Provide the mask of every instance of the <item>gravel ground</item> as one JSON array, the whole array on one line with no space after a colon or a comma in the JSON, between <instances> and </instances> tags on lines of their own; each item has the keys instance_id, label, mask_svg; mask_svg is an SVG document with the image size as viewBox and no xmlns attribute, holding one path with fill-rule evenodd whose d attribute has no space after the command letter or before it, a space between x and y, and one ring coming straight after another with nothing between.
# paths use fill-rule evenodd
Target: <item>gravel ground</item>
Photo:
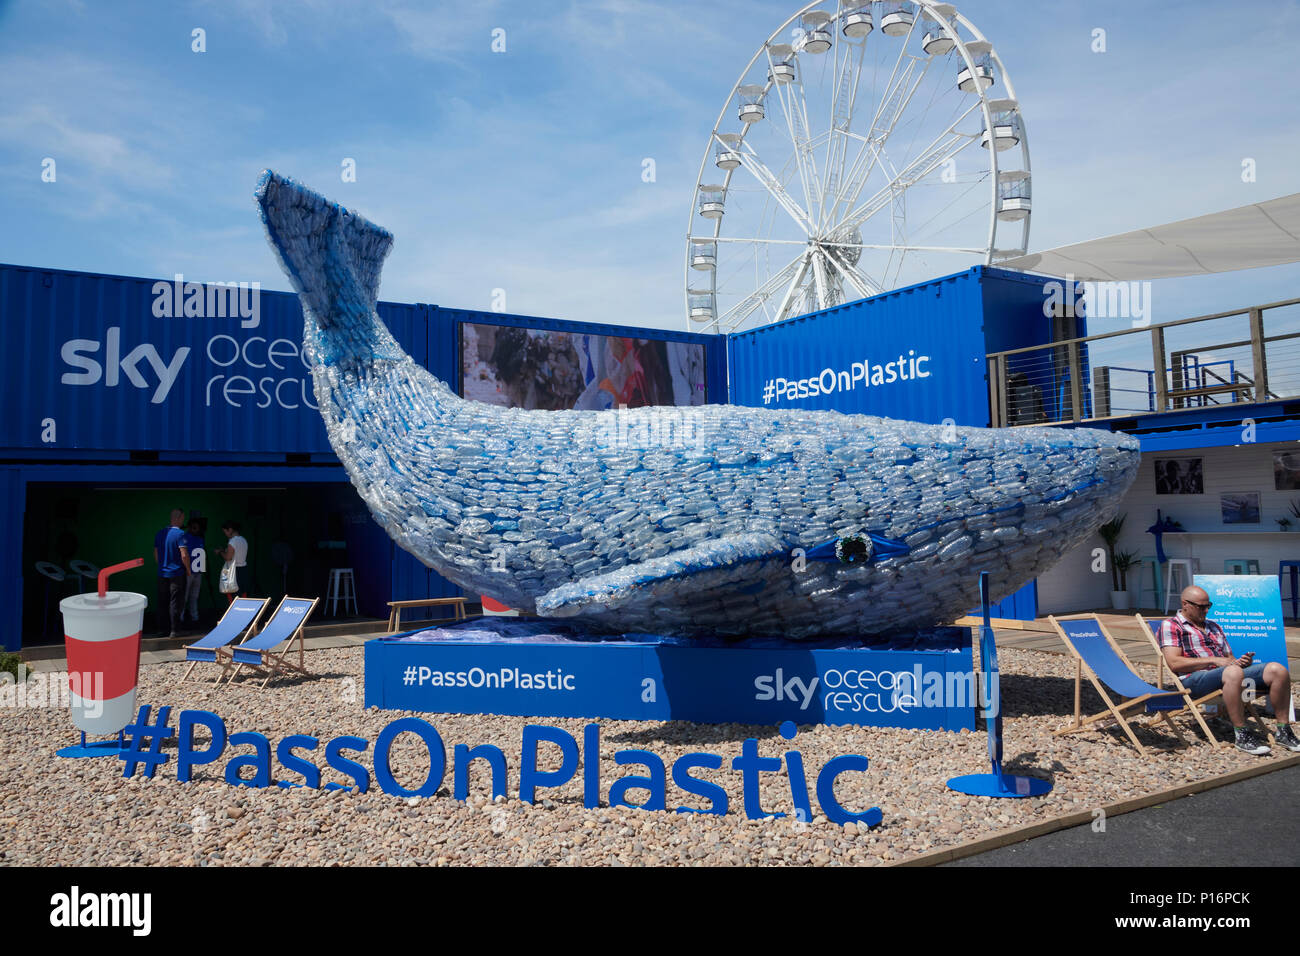
<instances>
[{"instance_id":1,"label":"gravel ground","mask_svg":"<svg viewBox=\"0 0 1300 956\"><path fill-rule=\"evenodd\" d=\"M1056 789L1045 797L1003 801L969 797L946 790L948 776L988 771L984 733L921 732L857 727L803 727L789 744L772 727L600 721L602 794L626 771L613 763L616 749L644 748L670 762L693 750L721 754L723 770L693 772L722 786L731 801L727 817L582 806L581 771L564 787L541 792L534 807L517 800L520 733L527 722L563 727L580 741L584 720L418 714L440 730L450 763L455 744L495 743L505 752L510 773L507 797L490 801L486 765L476 762L468 804L451 799L451 767L437 796L410 800L386 794L373 782L367 794L279 788L232 788L221 779L225 760L250 748L228 748L222 761L196 768L191 784L177 783L173 758L152 778L123 779L120 760L55 760L52 749L75 742L66 711L45 707L9 708L0 720L0 865L448 865L874 865L1249 766L1264 760L1229 749L1212 750L1188 728L1189 748L1175 748L1165 732L1138 732L1157 752L1145 761L1113 730L1052 737L1073 711L1073 667L1063 656L1007 649L1000 651L1007 770L1051 779ZM143 667L138 702L173 706L172 725L181 708L209 709L224 718L229 732L260 731L275 741L294 732L322 738L315 762L322 766L325 739L349 733L371 740L402 712L362 709L363 652L353 648L307 653L315 679L275 683L267 691L178 682L186 664ZM873 829L785 819L748 822L743 815L740 776L729 764L749 736L758 738L760 755L778 756L789 748L801 750L810 783L827 759L850 752L870 757L870 771L843 775L836 790L846 809L881 808L884 823ZM416 788L427 770L422 744L405 734L392 749L397 781ZM785 772L760 775L764 810L793 811ZM704 804L674 787L669 777L668 806ZM1085 689L1086 713L1101 708L1091 689ZM1227 725L1211 722L1220 740L1228 739ZM323 781L343 778L323 766ZM297 779L273 763L272 774ZM370 768L370 750L358 759Z\"/></svg>"}]
</instances>

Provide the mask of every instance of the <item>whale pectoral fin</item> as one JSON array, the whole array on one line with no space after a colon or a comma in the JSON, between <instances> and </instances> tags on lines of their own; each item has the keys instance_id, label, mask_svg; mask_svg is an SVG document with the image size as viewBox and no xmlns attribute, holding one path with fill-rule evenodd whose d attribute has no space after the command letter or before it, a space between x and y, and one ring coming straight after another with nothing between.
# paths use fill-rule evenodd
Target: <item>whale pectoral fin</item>
<instances>
[{"instance_id":1,"label":"whale pectoral fin","mask_svg":"<svg viewBox=\"0 0 1300 956\"><path fill-rule=\"evenodd\" d=\"M745 534L714 539L656 558L561 585L536 600L538 613L546 616L561 617L579 614L587 607L613 608L625 603L646 587L670 579L687 579L692 576L755 561L784 557L788 550L776 536L765 534Z\"/></svg>"},{"instance_id":2,"label":"whale pectoral fin","mask_svg":"<svg viewBox=\"0 0 1300 956\"><path fill-rule=\"evenodd\" d=\"M321 317L331 312L331 299L343 292L346 299L358 299L366 309L373 310L376 304L383 263L392 247L393 237L388 231L294 181L267 169L259 180L255 195L271 243L298 292L306 297L313 311ZM352 290L339 290L340 280L352 285ZM326 263L341 266L341 270L323 268Z\"/></svg>"}]
</instances>

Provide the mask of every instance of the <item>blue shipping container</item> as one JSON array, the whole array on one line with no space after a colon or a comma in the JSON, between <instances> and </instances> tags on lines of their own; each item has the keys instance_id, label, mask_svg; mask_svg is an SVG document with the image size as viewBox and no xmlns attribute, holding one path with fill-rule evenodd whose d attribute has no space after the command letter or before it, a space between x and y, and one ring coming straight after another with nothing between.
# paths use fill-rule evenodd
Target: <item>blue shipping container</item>
<instances>
[{"instance_id":1,"label":"blue shipping container","mask_svg":"<svg viewBox=\"0 0 1300 956\"><path fill-rule=\"evenodd\" d=\"M303 317L296 294L0 265L0 319L13 338L2 359L7 381L24 383L24 387L6 389L0 401L0 448L54 451L65 449L229 453L330 453L324 429L315 405L311 379L301 353ZM419 362L427 361L427 311L423 306L381 303L378 310L397 339Z\"/></svg>"},{"instance_id":2,"label":"blue shipping container","mask_svg":"<svg viewBox=\"0 0 1300 956\"><path fill-rule=\"evenodd\" d=\"M7 385L0 400L0 457L15 464L0 471L10 509L0 519L0 576L9 592L0 603L0 628L6 648L21 647L25 577L43 585L30 562L47 554L24 556L24 513L29 487L92 483L112 487L144 484L164 490L202 484L222 487L347 481L328 444L301 352L303 317L297 294L0 264L0 318L13 336L0 361ZM415 359L454 388L459 384L461 325L468 322L699 344L705 351L710 401L726 401L726 337L567 322L533 317L384 302L377 309L399 343ZM356 564L359 602L364 612L379 616L387 599L455 596L460 590L395 547L357 500L342 516L346 548L338 562Z\"/></svg>"},{"instance_id":3,"label":"blue shipping container","mask_svg":"<svg viewBox=\"0 0 1300 956\"><path fill-rule=\"evenodd\" d=\"M208 455L314 454L333 458L313 395L312 382L301 353L303 317L297 294L168 281L0 265L0 319L12 336L1 360L6 382L23 384L4 389L0 402L0 449L21 450L55 458L88 451L122 453L137 450ZM440 308L433 305L380 302L378 312L406 352L454 389L459 383L460 322L472 322L700 344L705 348L714 401L725 401L725 338Z\"/></svg>"},{"instance_id":4,"label":"blue shipping container","mask_svg":"<svg viewBox=\"0 0 1300 956\"><path fill-rule=\"evenodd\" d=\"M990 423L986 360L987 352L1051 342L1051 320L1043 314L1047 283L1056 281L983 266L733 336L729 343L730 392L732 403L771 408L828 409L937 424L949 420L958 425L986 426Z\"/></svg>"}]
</instances>

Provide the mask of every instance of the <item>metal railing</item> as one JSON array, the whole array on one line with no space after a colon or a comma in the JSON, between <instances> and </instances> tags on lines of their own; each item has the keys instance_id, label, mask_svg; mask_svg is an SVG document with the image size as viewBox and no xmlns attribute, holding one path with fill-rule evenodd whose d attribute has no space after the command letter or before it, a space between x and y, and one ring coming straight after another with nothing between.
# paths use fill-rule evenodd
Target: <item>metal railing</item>
<instances>
[{"instance_id":1,"label":"metal railing","mask_svg":"<svg viewBox=\"0 0 1300 956\"><path fill-rule=\"evenodd\" d=\"M1089 421L1230 405L1257 403L1300 395L1300 298L1271 304L987 354L991 419L994 427Z\"/></svg>"}]
</instances>

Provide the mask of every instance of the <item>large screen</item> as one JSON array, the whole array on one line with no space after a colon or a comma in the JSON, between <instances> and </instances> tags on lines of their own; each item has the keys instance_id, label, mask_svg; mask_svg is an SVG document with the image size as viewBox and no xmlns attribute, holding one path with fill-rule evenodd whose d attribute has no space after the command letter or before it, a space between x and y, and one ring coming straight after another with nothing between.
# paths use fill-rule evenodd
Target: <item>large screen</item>
<instances>
[{"instance_id":1,"label":"large screen","mask_svg":"<svg viewBox=\"0 0 1300 956\"><path fill-rule=\"evenodd\" d=\"M509 407L554 410L601 410L623 407L704 405L706 401L705 348L697 344L462 322L461 361L462 395L468 399Z\"/></svg>"}]
</instances>

